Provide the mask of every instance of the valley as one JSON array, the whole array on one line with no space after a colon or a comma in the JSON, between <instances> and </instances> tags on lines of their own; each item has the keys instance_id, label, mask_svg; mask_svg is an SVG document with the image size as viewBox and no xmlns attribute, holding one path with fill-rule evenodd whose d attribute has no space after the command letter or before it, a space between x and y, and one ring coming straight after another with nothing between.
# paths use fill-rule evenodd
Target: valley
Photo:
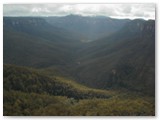
<instances>
[{"instance_id":1,"label":"valley","mask_svg":"<svg viewBox=\"0 0 160 120\"><path fill-rule=\"evenodd\" d=\"M33 116L40 115L58 115L81 116L85 115L102 116L106 115L109 116L138 116L151 116L155 115L155 21L151 20L135 19L136 20L124 19L115 19L108 17L101 16L89 17L74 15L67 15L69 16L57 17L3 17L3 61L4 63L3 70L4 80L3 78L4 102L4 115L10 116L25 115Z\"/></svg>"}]
</instances>

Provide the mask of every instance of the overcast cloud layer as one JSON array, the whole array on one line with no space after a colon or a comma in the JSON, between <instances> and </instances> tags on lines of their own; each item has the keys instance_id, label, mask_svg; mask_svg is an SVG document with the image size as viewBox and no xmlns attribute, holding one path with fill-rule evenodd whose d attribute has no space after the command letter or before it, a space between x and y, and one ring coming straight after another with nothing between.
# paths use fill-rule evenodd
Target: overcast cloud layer
<instances>
[{"instance_id":1,"label":"overcast cloud layer","mask_svg":"<svg viewBox=\"0 0 160 120\"><path fill-rule=\"evenodd\" d=\"M76 14L86 16L96 16L100 15L112 17L117 18L128 18L132 19L136 18L151 19L155 19L155 4L4 4L3 9L3 15L6 16L63 16L71 14Z\"/></svg>"}]
</instances>

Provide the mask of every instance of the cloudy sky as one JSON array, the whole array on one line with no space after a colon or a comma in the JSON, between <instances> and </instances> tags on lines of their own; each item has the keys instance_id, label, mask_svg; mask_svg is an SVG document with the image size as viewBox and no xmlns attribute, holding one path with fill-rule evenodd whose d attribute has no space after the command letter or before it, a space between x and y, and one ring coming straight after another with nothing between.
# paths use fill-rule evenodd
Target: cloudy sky
<instances>
[{"instance_id":1,"label":"cloudy sky","mask_svg":"<svg viewBox=\"0 0 160 120\"><path fill-rule=\"evenodd\" d=\"M95 16L100 15L112 17L117 18L128 18L132 19L136 18L151 19L155 19L155 4L4 4L3 7L3 15L6 16L63 16L71 14L76 14L86 16Z\"/></svg>"}]
</instances>

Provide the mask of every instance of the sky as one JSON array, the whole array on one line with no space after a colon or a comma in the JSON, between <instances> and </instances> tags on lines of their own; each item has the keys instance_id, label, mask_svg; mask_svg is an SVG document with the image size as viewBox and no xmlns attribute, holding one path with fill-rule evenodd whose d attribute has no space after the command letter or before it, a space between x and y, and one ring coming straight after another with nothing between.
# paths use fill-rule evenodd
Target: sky
<instances>
[{"instance_id":1,"label":"sky","mask_svg":"<svg viewBox=\"0 0 160 120\"><path fill-rule=\"evenodd\" d=\"M155 19L155 4L146 4L148 3L142 4L133 4L129 3L131 4L4 4L3 7L3 15L6 16L63 16L73 14L85 16L106 16L114 18L126 18L133 19L137 18L148 19Z\"/></svg>"}]
</instances>

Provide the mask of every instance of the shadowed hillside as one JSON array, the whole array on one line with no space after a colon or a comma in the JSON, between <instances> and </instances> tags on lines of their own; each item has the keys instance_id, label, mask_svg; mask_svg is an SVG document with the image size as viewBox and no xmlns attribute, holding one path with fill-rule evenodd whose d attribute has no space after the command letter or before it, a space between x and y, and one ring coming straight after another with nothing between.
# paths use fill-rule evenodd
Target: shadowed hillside
<instances>
[{"instance_id":1,"label":"shadowed hillside","mask_svg":"<svg viewBox=\"0 0 160 120\"><path fill-rule=\"evenodd\" d=\"M45 20L41 18L15 17L12 18L4 17L4 43L3 41L4 47L4 63L15 64L25 66L30 66L34 67L43 68L52 66L56 65L57 66L62 65L60 66L65 66L65 65L73 62L73 55L75 50L80 43L78 37L74 37L77 35L71 35L73 34L63 29L58 28L51 25L46 22L45 21Z\"/></svg>"},{"instance_id":2,"label":"shadowed hillside","mask_svg":"<svg viewBox=\"0 0 160 120\"><path fill-rule=\"evenodd\" d=\"M79 79L80 82L93 87L100 88L112 88L123 87L131 90L135 90L142 91L146 93L154 95L155 83L154 81L155 77L155 23L154 21L134 20L129 23L125 25L122 29L113 35L87 44L84 48L80 50L77 59L80 63L75 72L75 76Z\"/></svg>"}]
</instances>

